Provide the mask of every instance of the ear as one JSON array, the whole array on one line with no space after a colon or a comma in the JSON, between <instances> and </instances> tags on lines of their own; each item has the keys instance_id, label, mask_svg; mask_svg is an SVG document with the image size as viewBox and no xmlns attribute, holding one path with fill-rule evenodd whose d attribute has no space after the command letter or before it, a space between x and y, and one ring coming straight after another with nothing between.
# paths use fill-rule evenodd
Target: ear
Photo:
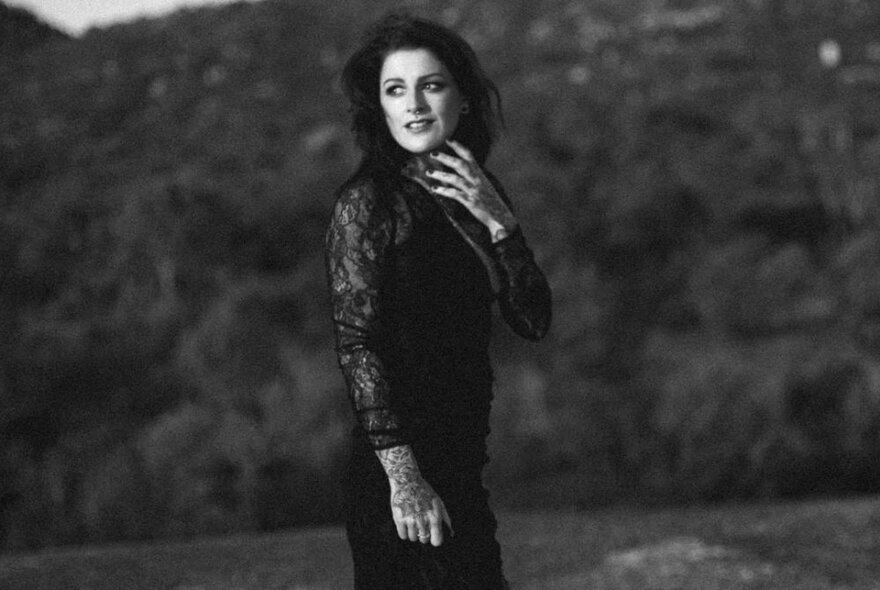
<instances>
[{"instance_id":1,"label":"ear","mask_svg":"<svg viewBox=\"0 0 880 590\"><path fill-rule=\"evenodd\" d=\"M460 109L461 114L466 115L470 113L471 111L470 103L466 100L463 100Z\"/></svg>"}]
</instances>

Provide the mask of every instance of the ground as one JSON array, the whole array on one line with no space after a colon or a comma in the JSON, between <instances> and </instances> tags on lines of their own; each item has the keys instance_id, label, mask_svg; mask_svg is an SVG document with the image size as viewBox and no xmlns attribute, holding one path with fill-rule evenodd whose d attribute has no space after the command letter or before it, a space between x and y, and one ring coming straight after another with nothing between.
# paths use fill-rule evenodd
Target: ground
<instances>
[{"instance_id":1,"label":"ground","mask_svg":"<svg viewBox=\"0 0 880 590\"><path fill-rule=\"evenodd\" d=\"M668 509L616 509L588 512L501 513L499 536L504 553L506 571L515 589L666 590L761 589L785 590L880 589L880 497L861 498ZM7 590L139 590L325 590L350 588L350 566L342 528L326 527L257 535L242 535L168 543L145 543L53 549L35 553L0 555L0 588Z\"/></svg>"}]
</instances>

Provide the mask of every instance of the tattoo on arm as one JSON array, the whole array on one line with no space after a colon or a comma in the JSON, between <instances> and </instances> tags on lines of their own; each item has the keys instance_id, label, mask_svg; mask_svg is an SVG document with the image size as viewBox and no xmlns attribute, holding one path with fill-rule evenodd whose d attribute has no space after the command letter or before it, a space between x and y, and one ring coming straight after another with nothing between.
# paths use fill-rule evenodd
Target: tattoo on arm
<instances>
[{"instance_id":1,"label":"tattoo on arm","mask_svg":"<svg viewBox=\"0 0 880 590\"><path fill-rule=\"evenodd\" d=\"M408 445L400 445L391 448L375 451L388 477L396 483L402 485L407 483L411 483L414 479L421 477L417 462L410 446Z\"/></svg>"},{"instance_id":2,"label":"tattoo on arm","mask_svg":"<svg viewBox=\"0 0 880 590\"><path fill-rule=\"evenodd\" d=\"M492 190L482 202L489 220L488 226L491 232L491 237L493 242L497 242L509 236L517 226L517 220L508 206L496 191Z\"/></svg>"},{"instance_id":3,"label":"tattoo on arm","mask_svg":"<svg viewBox=\"0 0 880 590\"><path fill-rule=\"evenodd\" d=\"M511 211L499 196L495 195L493 199L489 200L486 204L489 215L500 224L506 227L512 226L516 224L516 220Z\"/></svg>"},{"instance_id":4,"label":"tattoo on arm","mask_svg":"<svg viewBox=\"0 0 880 590\"><path fill-rule=\"evenodd\" d=\"M403 516L423 514L432 508L432 503L436 495L432 488L422 477L410 445L401 445L396 447L375 451L392 485L392 496L391 501L392 507L400 511Z\"/></svg>"}]
</instances>

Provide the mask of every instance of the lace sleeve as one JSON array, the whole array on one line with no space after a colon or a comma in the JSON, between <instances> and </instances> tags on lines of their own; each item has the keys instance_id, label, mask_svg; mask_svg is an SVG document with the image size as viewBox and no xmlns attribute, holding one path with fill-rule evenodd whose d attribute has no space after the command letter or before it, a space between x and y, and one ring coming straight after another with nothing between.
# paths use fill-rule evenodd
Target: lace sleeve
<instances>
[{"instance_id":1,"label":"lace sleeve","mask_svg":"<svg viewBox=\"0 0 880 590\"><path fill-rule=\"evenodd\" d=\"M498 298L501 313L508 325L519 335L530 340L540 340L550 328L552 309L552 298L549 286L544 275L537 265L520 229L518 227L510 236L494 244L495 257L501 270L501 283Z\"/></svg>"},{"instance_id":2,"label":"lace sleeve","mask_svg":"<svg viewBox=\"0 0 880 590\"><path fill-rule=\"evenodd\" d=\"M498 299L500 311L507 324L519 335L530 340L540 340L549 329L552 315L552 294L545 276L538 266L521 230L518 226L512 234L492 245L492 253L500 273ZM493 176L489 175L499 194L512 209L511 203L502 186Z\"/></svg>"},{"instance_id":3,"label":"lace sleeve","mask_svg":"<svg viewBox=\"0 0 880 590\"><path fill-rule=\"evenodd\" d=\"M380 293L388 246L393 243L393 219L389 211L382 207L372 184L362 183L345 187L340 191L326 236L326 263L332 306L338 361L346 382L351 403L359 422L369 437L373 447L378 450L402 444L401 426L390 405L390 389L385 369L376 348L376 339L381 330L381 310Z\"/></svg>"}]
</instances>

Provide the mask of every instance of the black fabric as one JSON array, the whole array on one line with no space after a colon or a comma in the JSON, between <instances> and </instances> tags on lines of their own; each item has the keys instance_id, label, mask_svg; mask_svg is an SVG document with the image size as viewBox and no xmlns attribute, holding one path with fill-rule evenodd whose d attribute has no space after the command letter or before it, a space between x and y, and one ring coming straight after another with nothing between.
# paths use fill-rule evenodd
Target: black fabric
<instances>
[{"instance_id":1,"label":"black fabric","mask_svg":"<svg viewBox=\"0 0 880 590\"><path fill-rule=\"evenodd\" d=\"M503 588L499 547L494 538L496 526L481 479L492 394L492 373L488 354L492 304L497 298L503 317L518 334L533 340L542 337L550 323L550 290L520 231L493 245L486 229L459 204L442 203L404 175L356 177L340 189L326 240L326 259L339 361L359 425L354 432L347 487L349 540L355 564L356 589L412 589ZM456 534L439 549L398 539L390 513L388 482L374 451L402 444L411 444L423 475L447 505ZM498 289L496 294L489 276L494 272Z\"/></svg>"},{"instance_id":2,"label":"black fabric","mask_svg":"<svg viewBox=\"0 0 880 590\"><path fill-rule=\"evenodd\" d=\"M446 538L440 548L399 539L390 514L388 480L373 451L362 437L356 437L348 474L346 496L348 504L347 532L354 562L355 588L360 590L385 589L455 590L504 588L500 548L495 538L496 522L489 505L487 492L481 483L480 472L486 460L484 436L463 437L459 434L453 438L442 435L422 436L413 446L423 474L444 501L453 524L454 534L444 527Z\"/></svg>"}]
</instances>

